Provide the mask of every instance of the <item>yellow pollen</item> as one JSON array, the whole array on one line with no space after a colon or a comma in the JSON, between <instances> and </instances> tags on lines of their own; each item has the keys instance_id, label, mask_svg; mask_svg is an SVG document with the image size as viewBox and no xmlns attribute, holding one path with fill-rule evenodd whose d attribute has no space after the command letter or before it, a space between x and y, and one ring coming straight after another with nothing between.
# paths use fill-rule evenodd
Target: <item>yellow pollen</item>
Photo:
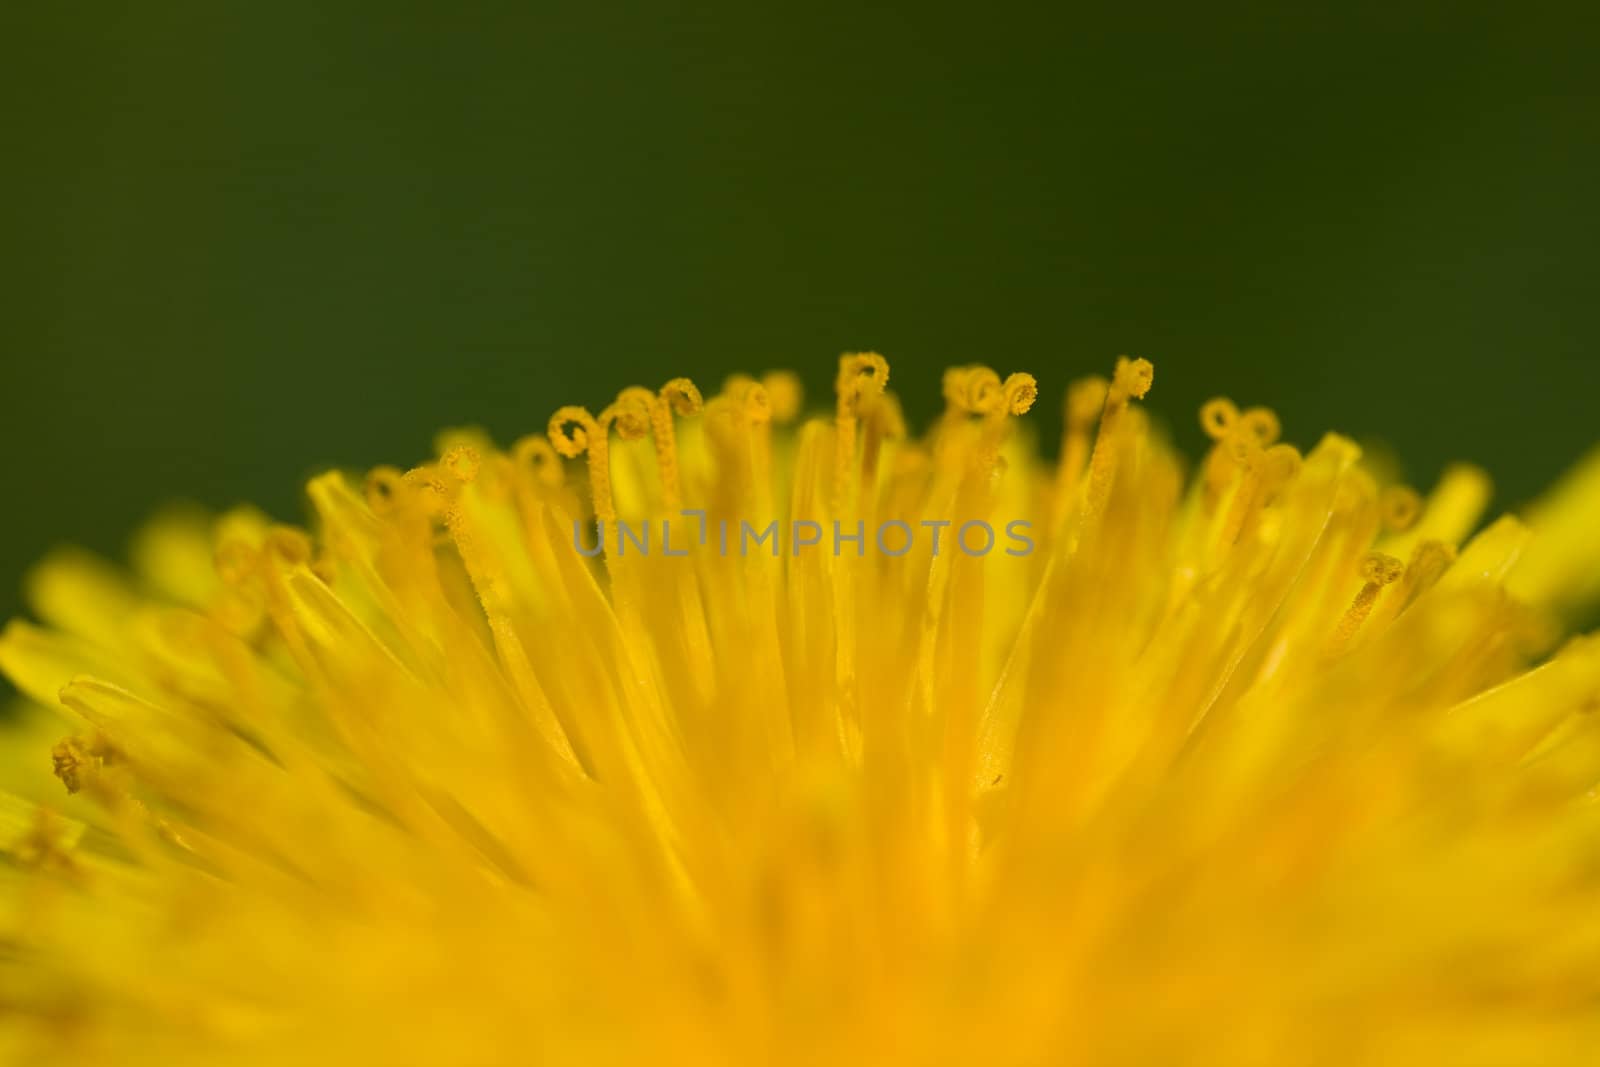
<instances>
[{"instance_id":1,"label":"yellow pollen","mask_svg":"<svg viewBox=\"0 0 1600 1067\"><path fill-rule=\"evenodd\" d=\"M448 449L440 458L440 468L458 483L466 484L475 481L479 474L482 460L478 452L469 445L457 445Z\"/></svg>"},{"instance_id":2,"label":"yellow pollen","mask_svg":"<svg viewBox=\"0 0 1600 1067\"><path fill-rule=\"evenodd\" d=\"M578 406L565 406L558 409L549 420L548 436L553 449L564 458L576 458L583 455L589 448L591 435L597 431L597 426L593 417L586 408Z\"/></svg>"},{"instance_id":3,"label":"yellow pollen","mask_svg":"<svg viewBox=\"0 0 1600 1067\"><path fill-rule=\"evenodd\" d=\"M1013 416L1020 416L1030 410L1038 396L1038 385L1033 375L1023 372L1016 372L1008 376L1003 383L1003 400L1005 412Z\"/></svg>"},{"instance_id":4,"label":"yellow pollen","mask_svg":"<svg viewBox=\"0 0 1600 1067\"><path fill-rule=\"evenodd\" d=\"M88 760L88 756L81 741L76 738L69 738L57 744L51 752L54 773L63 783L69 794L76 794L82 785L80 774Z\"/></svg>"},{"instance_id":5,"label":"yellow pollen","mask_svg":"<svg viewBox=\"0 0 1600 1067\"><path fill-rule=\"evenodd\" d=\"M1399 580L1405 571L1405 564L1394 557L1373 551L1362 558L1360 566L1360 574L1364 584L1339 622L1330 645L1336 650L1343 648L1367 620L1383 588Z\"/></svg>"},{"instance_id":6,"label":"yellow pollen","mask_svg":"<svg viewBox=\"0 0 1600 1067\"><path fill-rule=\"evenodd\" d=\"M621 391L613 403L602 410L596 420L603 434L608 434L613 428L619 438L626 441L643 439L650 432L652 424L651 415L657 397L648 390L637 386Z\"/></svg>"},{"instance_id":7,"label":"yellow pollen","mask_svg":"<svg viewBox=\"0 0 1600 1067\"><path fill-rule=\"evenodd\" d=\"M1396 558L1381 553L1373 552L1364 557L1361 564L1360 572L1363 579L1369 584L1384 586L1391 584L1399 579L1405 570L1405 564Z\"/></svg>"},{"instance_id":8,"label":"yellow pollen","mask_svg":"<svg viewBox=\"0 0 1600 1067\"><path fill-rule=\"evenodd\" d=\"M1153 383L1153 365L1148 359L1119 357L1116 365L1110 392L1113 398L1120 396L1141 399L1146 395ZM1108 404L1114 402L1108 399Z\"/></svg>"},{"instance_id":9,"label":"yellow pollen","mask_svg":"<svg viewBox=\"0 0 1600 1067\"><path fill-rule=\"evenodd\" d=\"M612 492L608 436L610 424L618 414L612 407L605 410L612 417L603 423L595 419L586 408L570 405L559 408L550 418L548 432L551 444L557 453L566 458L575 458L586 455L591 494L591 505L595 518L607 531L615 525L616 515ZM636 417L629 420L629 425L636 425Z\"/></svg>"}]
</instances>

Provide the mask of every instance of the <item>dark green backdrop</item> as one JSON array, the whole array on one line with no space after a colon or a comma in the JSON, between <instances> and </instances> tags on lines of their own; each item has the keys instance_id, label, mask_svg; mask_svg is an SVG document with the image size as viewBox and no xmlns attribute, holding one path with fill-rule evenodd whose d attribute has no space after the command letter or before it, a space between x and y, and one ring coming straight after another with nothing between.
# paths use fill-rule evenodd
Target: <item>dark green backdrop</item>
<instances>
[{"instance_id":1,"label":"dark green backdrop","mask_svg":"<svg viewBox=\"0 0 1600 1067\"><path fill-rule=\"evenodd\" d=\"M1579 13L1522 4L1482 18L1446 5L1244 9L1057 6L1048 17L974 3L942 15L927 6L667 5L157 1L134 3L9 3L0 15L4 116L0 172L0 433L6 476L0 543L0 614L13 612L23 567L58 538L115 552L151 504L178 495L221 506L247 498L295 518L300 480L321 465L420 459L436 427L476 420L503 437L539 427L560 402L602 403L622 385L687 373L710 385L734 368L796 365L822 388L841 349L881 349L914 414L932 412L942 365L977 360L1035 372L1053 399L1063 382L1131 351L1157 362L1154 405L1194 444L1193 409L1210 392L1276 405L1301 444L1331 426L1392 441L1419 482L1456 456L1483 462L1513 506L1594 441L1600 322L1595 298L1600 142L1596 39ZM1039 419L1053 433L1054 399Z\"/></svg>"}]
</instances>

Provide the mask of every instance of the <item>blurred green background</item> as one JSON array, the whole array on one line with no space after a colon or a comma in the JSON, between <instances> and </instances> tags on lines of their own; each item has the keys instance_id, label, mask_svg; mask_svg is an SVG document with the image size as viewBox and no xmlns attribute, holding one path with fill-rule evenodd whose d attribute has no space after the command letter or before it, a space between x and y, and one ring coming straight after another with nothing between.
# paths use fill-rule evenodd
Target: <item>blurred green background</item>
<instances>
[{"instance_id":1,"label":"blurred green background","mask_svg":"<svg viewBox=\"0 0 1600 1067\"><path fill-rule=\"evenodd\" d=\"M620 387L686 373L711 386L733 369L794 365L821 391L842 349L882 350L914 416L935 412L939 368L959 360L1034 371L1051 399L1035 415L1047 441L1056 433L1059 388L1127 351L1156 361L1152 406L1195 448L1194 407L1214 392L1277 407L1299 444L1332 427L1390 441L1420 483L1453 457L1481 461L1514 507L1595 441L1600 329L1594 258L1600 245L1600 75L1582 10L1518 5L1480 16L1445 5L1251 8L1058 6L1047 16L994 6L638 5L173 2L8 4L0 18L4 146L0 166L0 434L7 481L0 535L0 615L17 611L20 574L49 545L65 538L115 554L153 504L176 495L219 507L247 499L297 519L302 479L320 467L422 459L436 427L476 421L505 439L540 426L559 403L603 404Z\"/></svg>"}]
</instances>

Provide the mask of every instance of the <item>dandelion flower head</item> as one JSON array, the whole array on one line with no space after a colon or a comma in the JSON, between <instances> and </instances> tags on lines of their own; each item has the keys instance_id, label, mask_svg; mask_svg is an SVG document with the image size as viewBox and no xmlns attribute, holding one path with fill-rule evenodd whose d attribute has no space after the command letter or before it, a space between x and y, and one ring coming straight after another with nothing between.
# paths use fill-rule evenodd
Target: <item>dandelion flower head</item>
<instances>
[{"instance_id":1,"label":"dandelion flower head","mask_svg":"<svg viewBox=\"0 0 1600 1067\"><path fill-rule=\"evenodd\" d=\"M1021 427L1040 390L1032 376L970 365L945 374L945 412L920 436L909 435L880 355L843 357L831 412L807 419L793 376L735 377L708 399L686 379L625 391L597 414L571 406L504 451L476 432L445 433L430 463L313 478L307 529L273 523L254 511L158 517L137 537L130 569L61 551L31 575L33 622L13 621L0 637L0 666L30 701L0 740L0 1062L39 1065L684 1063L1548 1065L1592 1063L1600 1029L1600 642L1564 635L1561 619L1600 586L1600 461L1590 461L1526 514L1483 523L1487 477L1459 466L1419 495L1339 435L1291 448L1273 412L1215 399L1199 413L1210 451L1188 465L1145 413L1153 367L1138 359L1067 388L1060 459L1046 463Z\"/></svg>"}]
</instances>

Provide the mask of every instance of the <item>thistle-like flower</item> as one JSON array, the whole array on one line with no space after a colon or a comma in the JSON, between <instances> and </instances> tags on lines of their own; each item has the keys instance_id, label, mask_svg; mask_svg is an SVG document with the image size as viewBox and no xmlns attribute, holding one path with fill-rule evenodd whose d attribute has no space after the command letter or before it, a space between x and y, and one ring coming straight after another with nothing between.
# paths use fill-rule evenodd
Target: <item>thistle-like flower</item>
<instances>
[{"instance_id":1,"label":"thistle-like flower","mask_svg":"<svg viewBox=\"0 0 1600 1067\"><path fill-rule=\"evenodd\" d=\"M0 1062L57 1065L686 1063L1538 1065L1593 1063L1600 1023L1600 641L1561 638L1561 611L1596 588L1600 460L1526 515L1478 526L1489 488L1479 471L1453 468L1425 498L1390 480L1337 435L1300 454L1268 410L1213 400L1200 414L1213 446L1190 473L1142 412L1153 369L1141 359L1068 389L1060 461L1047 467L1014 426L1037 398L1033 377L964 366L945 375L946 411L921 440L909 440L881 356L844 357L832 416L803 422L793 377L735 378L708 402L688 380L626 391L597 415L571 407L505 452L473 432L448 433L428 465L313 478L308 532L240 510L212 520L171 513L141 534L130 574L76 553L47 559L30 581L38 625L14 621L0 638L0 666L33 702L4 737L0 835Z\"/></svg>"}]
</instances>

